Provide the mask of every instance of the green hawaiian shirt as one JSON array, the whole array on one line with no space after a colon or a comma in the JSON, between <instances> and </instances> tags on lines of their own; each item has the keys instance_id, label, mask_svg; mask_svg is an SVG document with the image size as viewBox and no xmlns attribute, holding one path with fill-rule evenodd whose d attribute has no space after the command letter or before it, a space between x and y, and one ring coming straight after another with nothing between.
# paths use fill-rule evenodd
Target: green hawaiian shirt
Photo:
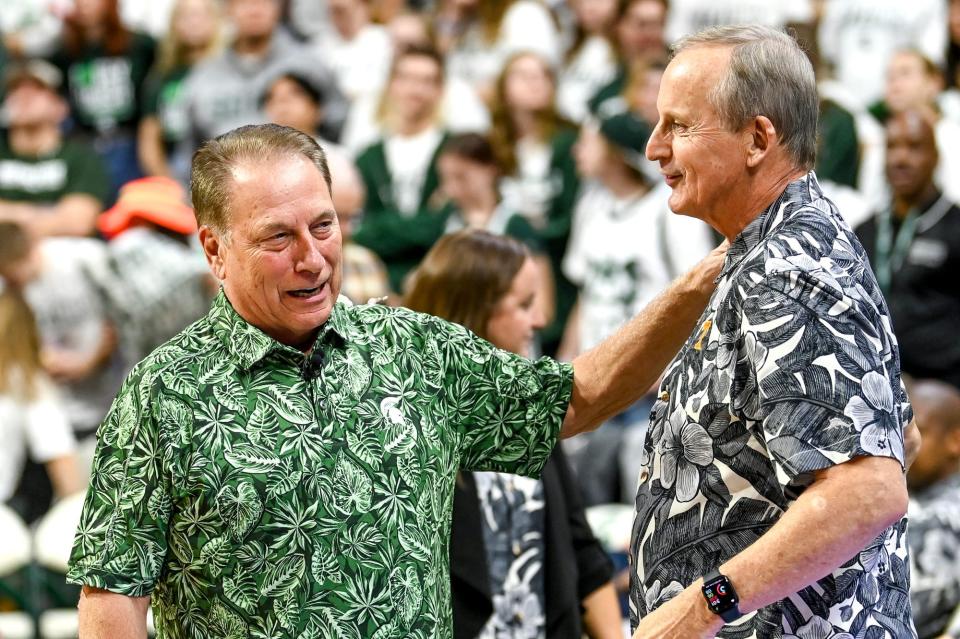
<instances>
[{"instance_id":1,"label":"green hawaiian shirt","mask_svg":"<svg viewBox=\"0 0 960 639\"><path fill-rule=\"evenodd\" d=\"M132 596L151 595L159 638L452 637L448 547L454 483L459 469L538 474L556 442L572 389L572 367L546 359L531 361L499 350L454 324L402 309L337 304L314 346L326 355L319 376L304 380L302 352L283 346L241 319L221 292L208 315L153 353L131 372L101 428L92 479L71 556L68 580Z\"/></svg>"}]
</instances>

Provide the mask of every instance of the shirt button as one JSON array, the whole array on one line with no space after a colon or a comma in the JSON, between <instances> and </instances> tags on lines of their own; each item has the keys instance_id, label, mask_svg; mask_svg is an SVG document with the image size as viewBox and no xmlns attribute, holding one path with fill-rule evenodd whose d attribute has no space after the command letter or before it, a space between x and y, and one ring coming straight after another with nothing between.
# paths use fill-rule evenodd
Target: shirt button
<instances>
[{"instance_id":1,"label":"shirt button","mask_svg":"<svg viewBox=\"0 0 960 639\"><path fill-rule=\"evenodd\" d=\"M519 543L515 542L512 547L512 552L515 557L519 557L521 553L521 547Z\"/></svg>"}]
</instances>

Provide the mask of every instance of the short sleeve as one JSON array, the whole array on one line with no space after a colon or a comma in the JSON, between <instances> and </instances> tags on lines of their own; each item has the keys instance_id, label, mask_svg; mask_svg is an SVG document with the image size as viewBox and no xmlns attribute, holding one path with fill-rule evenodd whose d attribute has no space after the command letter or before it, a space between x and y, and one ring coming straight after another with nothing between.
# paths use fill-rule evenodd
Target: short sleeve
<instances>
[{"instance_id":1,"label":"short sleeve","mask_svg":"<svg viewBox=\"0 0 960 639\"><path fill-rule=\"evenodd\" d=\"M771 274L744 297L736 368L731 396L734 411L760 423L780 483L786 487L807 485L813 472L863 456L891 457L904 464L903 428L911 413L902 390L897 349L883 305L857 287L841 289L834 281L798 271Z\"/></svg>"},{"instance_id":2,"label":"short sleeve","mask_svg":"<svg viewBox=\"0 0 960 639\"><path fill-rule=\"evenodd\" d=\"M453 418L459 441L460 468L469 471L496 471L538 477L557 442L570 399L573 381L573 367L544 357L535 361L498 349L459 326L435 319L436 336L443 364L443 388L438 397L442 411Z\"/></svg>"},{"instance_id":3,"label":"short sleeve","mask_svg":"<svg viewBox=\"0 0 960 639\"><path fill-rule=\"evenodd\" d=\"M190 418L186 405L169 402L170 410L162 411L151 399L152 375L136 368L125 382L99 430L91 478L68 566L67 582L87 585L134 597L149 595L159 576L167 553L167 535L172 503L172 485L168 468L176 444L161 431L177 431L171 426L185 424Z\"/></svg>"}]
</instances>

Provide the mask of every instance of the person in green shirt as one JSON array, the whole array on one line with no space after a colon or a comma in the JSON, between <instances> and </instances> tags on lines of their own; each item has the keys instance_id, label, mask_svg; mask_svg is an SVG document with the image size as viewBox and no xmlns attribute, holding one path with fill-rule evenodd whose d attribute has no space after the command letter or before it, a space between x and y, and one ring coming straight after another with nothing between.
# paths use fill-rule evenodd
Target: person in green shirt
<instances>
[{"instance_id":1,"label":"person in green shirt","mask_svg":"<svg viewBox=\"0 0 960 639\"><path fill-rule=\"evenodd\" d=\"M458 470L490 470L537 476L559 438L592 428L648 387L691 330L712 289L723 258L719 250L676 283L613 339L569 365L545 358L534 361L498 349L455 324L404 309L339 303L341 240L324 154L311 137L284 126L244 126L204 144L193 161L192 193L201 244L222 289L207 315L135 366L100 429L91 482L71 555L68 580L81 585L80 637L144 637L147 607L152 600L158 637L451 637L449 550L452 491Z\"/></svg>"},{"instance_id":2,"label":"person in green shirt","mask_svg":"<svg viewBox=\"0 0 960 639\"><path fill-rule=\"evenodd\" d=\"M94 150L78 142L64 140L60 126L67 116L66 101L57 93L63 78L56 68L41 59L15 63L9 69L6 80L6 97L2 106L7 115L8 130L5 136L0 136L0 221L11 221L23 225L35 236L85 236L93 233L96 217L102 209L108 190L106 173Z\"/></svg>"}]
</instances>

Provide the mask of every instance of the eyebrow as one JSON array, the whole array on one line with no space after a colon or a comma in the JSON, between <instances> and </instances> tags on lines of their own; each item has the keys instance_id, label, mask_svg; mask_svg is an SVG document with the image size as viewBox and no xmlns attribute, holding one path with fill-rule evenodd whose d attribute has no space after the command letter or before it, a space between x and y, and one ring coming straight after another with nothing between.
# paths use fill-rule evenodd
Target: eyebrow
<instances>
[{"instance_id":1,"label":"eyebrow","mask_svg":"<svg viewBox=\"0 0 960 639\"><path fill-rule=\"evenodd\" d=\"M288 231L292 228L290 225L280 222L268 222L260 226L255 227L255 231L257 235L270 235L282 231ZM336 219L336 212L332 209L325 209L317 213L310 222L310 227L319 222Z\"/></svg>"}]
</instances>

